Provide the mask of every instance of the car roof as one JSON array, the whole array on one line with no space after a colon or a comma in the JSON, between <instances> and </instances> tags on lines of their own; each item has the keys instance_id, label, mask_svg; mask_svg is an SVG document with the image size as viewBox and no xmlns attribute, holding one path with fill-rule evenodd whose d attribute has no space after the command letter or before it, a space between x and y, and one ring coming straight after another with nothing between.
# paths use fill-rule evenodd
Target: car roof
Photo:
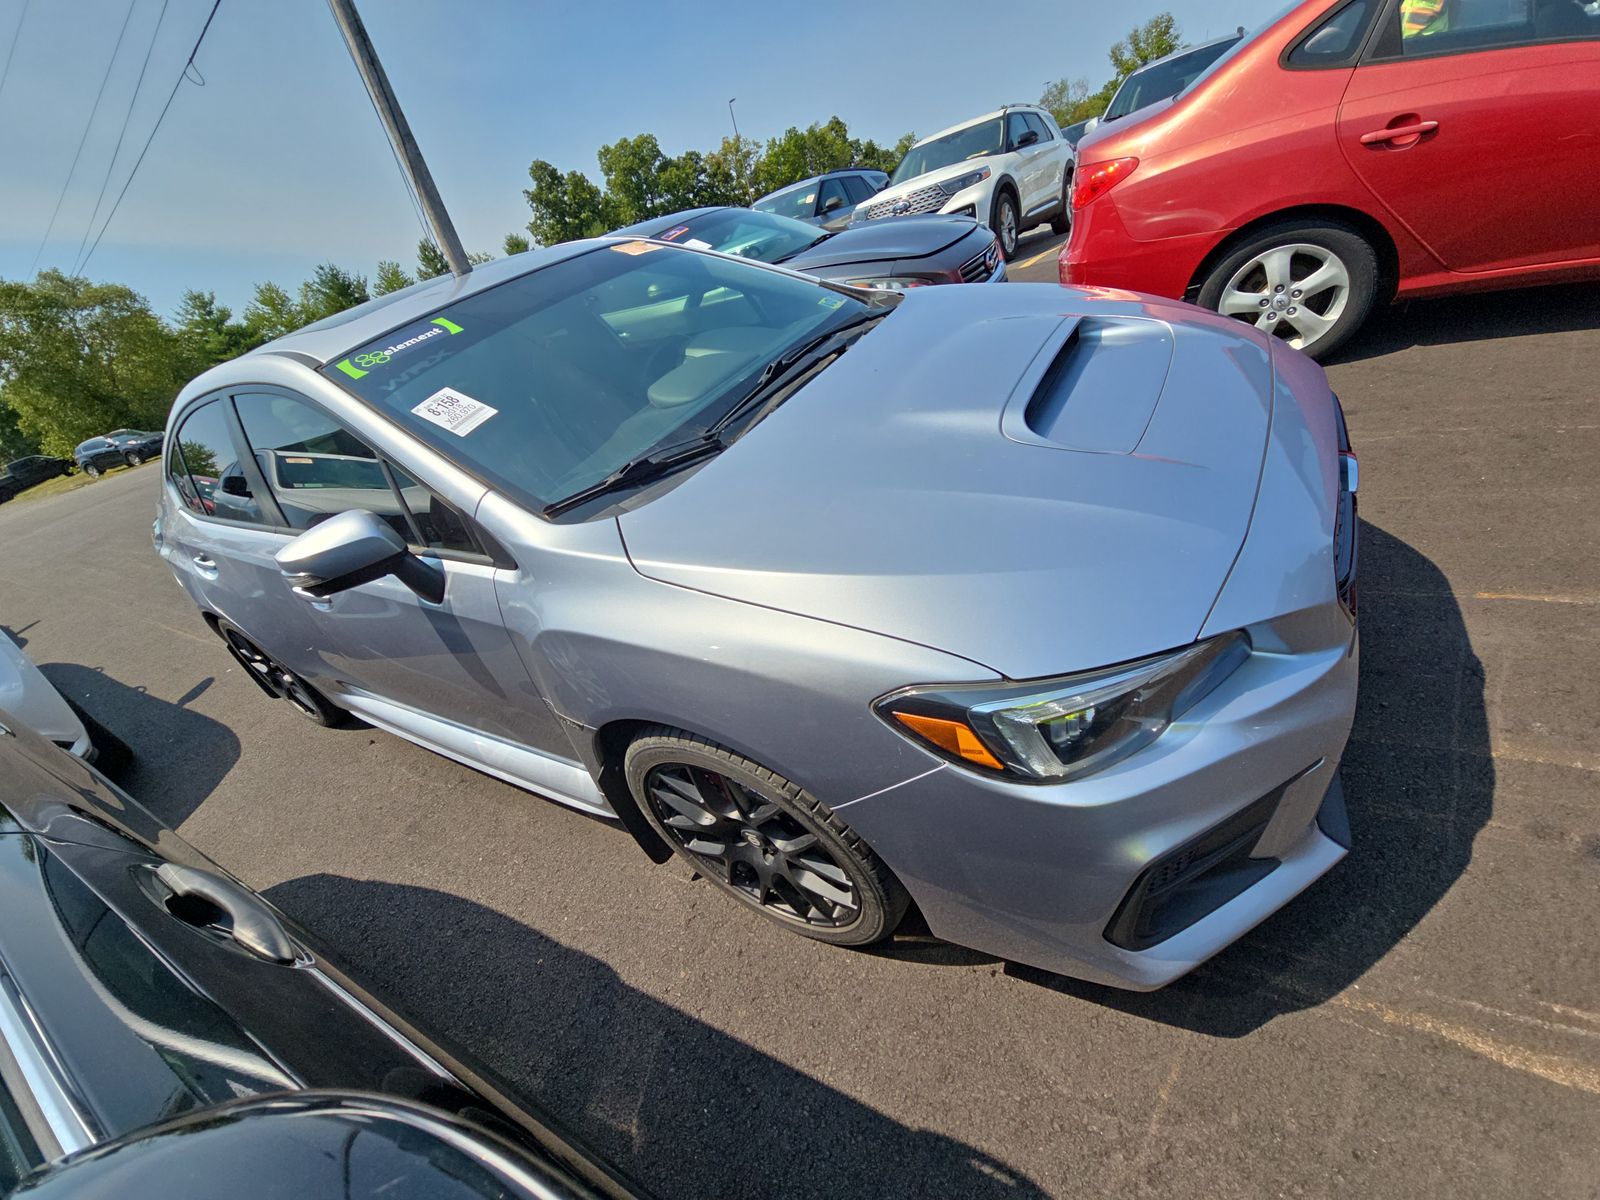
<instances>
[{"instance_id":1,"label":"car roof","mask_svg":"<svg viewBox=\"0 0 1600 1200\"><path fill-rule=\"evenodd\" d=\"M1022 111L1045 112L1041 107L1031 104L1008 104L996 110L960 122L918 140L913 146L920 146L966 128L1003 117L1009 111Z\"/></svg>"},{"instance_id":2,"label":"car roof","mask_svg":"<svg viewBox=\"0 0 1600 1200\"><path fill-rule=\"evenodd\" d=\"M308 357L320 364L339 359L349 350L433 312L446 305L518 277L596 249L599 243L586 240L531 250L474 267L466 276L459 278L449 274L429 279L358 305L301 328L249 352L244 358L262 354L293 354Z\"/></svg>"}]
</instances>

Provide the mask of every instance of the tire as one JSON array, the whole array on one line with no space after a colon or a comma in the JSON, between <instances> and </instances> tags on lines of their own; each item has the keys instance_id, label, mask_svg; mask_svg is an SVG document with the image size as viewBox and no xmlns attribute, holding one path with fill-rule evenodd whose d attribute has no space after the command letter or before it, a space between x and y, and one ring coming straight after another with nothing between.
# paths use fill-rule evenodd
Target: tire
<instances>
[{"instance_id":1,"label":"tire","mask_svg":"<svg viewBox=\"0 0 1600 1200\"><path fill-rule=\"evenodd\" d=\"M992 205L990 227L999 242L1003 257L1010 262L1014 257L1021 232L1018 202L1014 191L1007 185L997 190Z\"/></svg>"},{"instance_id":2,"label":"tire","mask_svg":"<svg viewBox=\"0 0 1600 1200\"><path fill-rule=\"evenodd\" d=\"M1069 233L1072 224L1071 207L1072 183L1073 172L1069 169L1063 175L1062 195L1060 212L1050 219L1050 226L1053 233L1059 235Z\"/></svg>"},{"instance_id":3,"label":"tire","mask_svg":"<svg viewBox=\"0 0 1600 1200\"><path fill-rule=\"evenodd\" d=\"M246 672L248 676L270 696L287 700L293 710L317 725L330 728L343 726L351 720L351 715L331 702L311 684L272 658L233 624L218 619L216 630L234 659Z\"/></svg>"},{"instance_id":4,"label":"tire","mask_svg":"<svg viewBox=\"0 0 1600 1200\"><path fill-rule=\"evenodd\" d=\"M1336 351L1364 323L1376 299L1379 283L1378 259L1373 247L1355 228L1333 221L1286 220L1258 230L1214 264L1201 284L1198 300L1202 306L1248 321L1264 332L1287 341L1317 360ZM1303 297L1296 284L1325 278L1333 281ZM1308 317L1318 318L1314 332Z\"/></svg>"},{"instance_id":5,"label":"tire","mask_svg":"<svg viewBox=\"0 0 1600 1200\"><path fill-rule=\"evenodd\" d=\"M129 467L136 467L142 464L144 460L142 456L136 451L130 451L124 454L125 461Z\"/></svg>"},{"instance_id":6,"label":"tire","mask_svg":"<svg viewBox=\"0 0 1600 1200\"><path fill-rule=\"evenodd\" d=\"M773 772L713 742L665 725L645 728L625 752L624 771L631 794L653 829L708 881L766 919L790 931L833 945L865 946L892 935L909 906L909 896L890 870L842 820L810 793Z\"/></svg>"},{"instance_id":7,"label":"tire","mask_svg":"<svg viewBox=\"0 0 1600 1200\"><path fill-rule=\"evenodd\" d=\"M98 479L102 474L102 470L97 464L89 463L83 469L85 473L92 479Z\"/></svg>"}]
</instances>

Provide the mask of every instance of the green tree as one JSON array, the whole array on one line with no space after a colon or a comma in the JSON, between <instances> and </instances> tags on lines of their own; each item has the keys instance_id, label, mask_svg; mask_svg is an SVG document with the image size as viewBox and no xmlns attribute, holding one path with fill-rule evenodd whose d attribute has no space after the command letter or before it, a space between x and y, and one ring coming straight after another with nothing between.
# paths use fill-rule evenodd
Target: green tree
<instances>
[{"instance_id":1,"label":"green tree","mask_svg":"<svg viewBox=\"0 0 1600 1200\"><path fill-rule=\"evenodd\" d=\"M97 283L49 269L30 282L0 282L0 386L20 437L36 444L42 452L65 456L80 441L119 426L160 428L175 392L187 378L187 357L178 335L151 311L144 298L123 285Z\"/></svg>"},{"instance_id":2,"label":"green tree","mask_svg":"<svg viewBox=\"0 0 1600 1200\"><path fill-rule=\"evenodd\" d=\"M1177 20L1171 12L1163 12L1137 27L1109 48L1108 55L1114 75L1096 91L1090 92L1088 79L1059 79L1047 86L1041 96L1040 106L1049 109L1062 126L1102 115L1119 86L1134 70L1181 48L1182 44Z\"/></svg>"},{"instance_id":3,"label":"green tree","mask_svg":"<svg viewBox=\"0 0 1600 1200\"><path fill-rule=\"evenodd\" d=\"M244 313L245 324L264 342L283 336L306 322L298 306L286 290L271 280L256 284L253 296Z\"/></svg>"},{"instance_id":4,"label":"green tree","mask_svg":"<svg viewBox=\"0 0 1600 1200\"><path fill-rule=\"evenodd\" d=\"M377 267L373 289L375 295L382 296L412 285L416 281L394 260L381 260Z\"/></svg>"},{"instance_id":5,"label":"green tree","mask_svg":"<svg viewBox=\"0 0 1600 1200\"><path fill-rule=\"evenodd\" d=\"M184 464L192 475L208 477L215 481L221 474L213 449L204 442L192 441L179 441Z\"/></svg>"},{"instance_id":6,"label":"green tree","mask_svg":"<svg viewBox=\"0 0 1600 1200\"><path fill-rule=\"evenodd\" d=\"M525 252L531 248L529 239L524 235L513 232L506 235L503 242L503 251L508 257L517 254Z\"/></svg>"},{"instance_id":7,"label":"green tree","mask_svg":"<svg viewBox=\"0 0 1600 1200\"><path fill-rule=\"evenodd\" d=\"M371 298L365 277L347 271L332 263L323 263L316 268L311 278L300 284L298 305L303 323L310 323L346 310Z\"/></svg>"},{"instance_id":8,"label":"green tree","mask_svg":"<svg viewBox=\"0 0 1600 1200\"><path fill-rule=\"evenodd\" d=\"M597 157L605 183L603 211L605 225L612 227L631 224L673 210L665 206L662 174L667 162L653 134L642 134L600 147ZM681 178L677 181L680 187L689 182Z\"/></svg>"},{"instance_id":9,"label":"green tree","mask_svg":"<svg viewBox=\"0 0 1600 1200\"><path fill-rule=\"evenodd\" d=\"M539 245L552 245L573 239L595 236L606 231L603 193L591 180L580 172L570 171L564 174L545 160L536 160L530 165L529 173L533 186L523 192L533 214L527 229Z\"/></svg>"},{"instance_id":10,"label":"green tree","mask_svg":"<svg viewBox=\"0 0 1600 1200\"><path fill-rule=\"evenodd\" d=\"M705 157L705 190L708 197L707 203L746 205L756 198L755 166L760 154L759 142L740 136L723 138L717 149Z\"/></svg>"},{"instance_id":11,"label":"green tree","mask_svg":"<svg viewBox=\"0 0 1600 1200\"><path fill-rule=\"evenodd\" d=\"M18 422L18 414L6 401L3 393L0 393L0 464L13 459L38 453L39 449L38 443L22 431Z\"/></svg>"},{"instance_id":12,"label":"green tree","mask_svg":"<svg viewBox=\"0 0 1600 1200\"><path fill-rule=\"evenodd\" d=\"M420 280L434 278L449 273L449 265L443 253L435 243L425 237L419 240L417 247L418 268L416 277Z\"/></svg>"},{"instance_id":13,"label":"green tree","mask_svg":"<svg viewBox=\"0 0 1600 1200\"><path fill-rule=\"evenodd\" d=\"M217 305L214 292L203 292L191 289L185 292L176 315L177 324L176 333L185 353L185 369L191 374L198 374L212 366L238 356L260 344L263 340L248 322L234 321L229 307Z\"/></svg>"}]
</instances>

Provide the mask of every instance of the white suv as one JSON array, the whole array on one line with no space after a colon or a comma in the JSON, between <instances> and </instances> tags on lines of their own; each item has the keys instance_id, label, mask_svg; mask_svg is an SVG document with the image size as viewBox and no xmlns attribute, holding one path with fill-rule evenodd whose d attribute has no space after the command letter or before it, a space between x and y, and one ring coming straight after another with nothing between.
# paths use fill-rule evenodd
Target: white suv
<instances>
[{"instance_id":1,"label":"white suv","mask_svg":"<svg viewBox=\"0 0 1600 1200\"><path fill-rule=\"evenodd\" d=\"M856 221L929 213L963 214L974 217L994 231L1008 260L1014 254L1021 233L1047 221L1056 233L1066 233L1070 223L1070 189L1075 156L1049 111L1033 106L1016 104L952 127L916 143L897 167L886 188L857 209Z\"/></svg>"}]
</instances>

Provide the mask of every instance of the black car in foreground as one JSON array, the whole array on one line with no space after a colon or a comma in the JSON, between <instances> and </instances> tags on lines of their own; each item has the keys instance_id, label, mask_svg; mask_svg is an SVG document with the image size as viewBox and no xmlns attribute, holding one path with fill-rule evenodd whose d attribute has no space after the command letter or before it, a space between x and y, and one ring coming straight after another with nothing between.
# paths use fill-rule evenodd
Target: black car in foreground
<instances>
[{"instance_id":1,"label":"black car in foreground","mask_svg":"<svg viewBox=\"0 0 1600 1200\"><path fill-rule=\"evenodd\" d=\"M73 469L72 461L46 456L27 456L8 463L0 473L0 503L8 500L25 490L54 477L69 474Z\"/></svg>"},{"instance_id":2,"label":"black car in foreground","mask_svg":"<svg viewBox=\"0 0 1600 1200\"><path fill-rule=\"evenodd\" d=\"M78 466L92 477L96 477L108 468L126 465L134 467L159 456L163 442L163 433L125 429L119 429L105 435L86 440L75 448L74 456Z\"/></svg>"},{"instance_id":3,"label":"black car in foreground","mask_svg":"<svg viewBox=\"0 0 1600 1200\"><path fill-rule=\"evenodd\" d=\"M0 1193L37 1200L87 1196L249 1200L555 1198L636 1197L640 1191L575 1143L554 1119L508 1100L494 1085L414 1030L329 963L310 937L258 896L187 845L101 774L0 713Z\"/></svg>"},{"instance_id":4,"label":"black car in foreground","mask_svg":"<svg viewBox=\"0 0 1600 1200\"><path fill-rule=\"evenodd\" d=\"M1005 264L993 233L969 217L930 215L869 223L831 232L779 215L734 206L686 210L619 229L615 233L656 239L751 258L840 283L897 290L934 284L996 282L1006 279Z\"/></svg>"}]
</instances>

